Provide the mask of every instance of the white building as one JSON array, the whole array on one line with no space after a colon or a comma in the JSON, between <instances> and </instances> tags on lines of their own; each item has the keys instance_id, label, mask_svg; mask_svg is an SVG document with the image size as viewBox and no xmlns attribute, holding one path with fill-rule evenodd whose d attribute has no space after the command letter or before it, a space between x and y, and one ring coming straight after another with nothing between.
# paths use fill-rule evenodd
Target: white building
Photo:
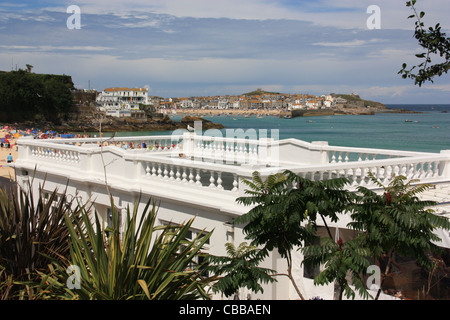
<instances>
[{"instance_id":1,"label":"white building","mask_svg":"<svg viewBox=\"0 0 450 320\"><path fill-rule=\"evenodd\" d=\"M148 90L144 88L107 88L102 91L97 97L96 102L102 105L98 108L102 111L105 111L107 115L118 117L125 117L130 116L132 110L139 110L139 104L148 104L149 102Z\"/></svg>"},{"instance_id":2,"label":"white building","mask_svg":"<svg viewBox=\"0 0 450 320\"><path fill-rule=\"evenodd\" d=\"M117 207L124 211L138 201L142 209L150 198L159 204L158 218L161 225L169 222L182 223L194 217L193 232L204 230L213 234L206 248L213 255L226 255L225 243L231 242L237 245L246 241L241 226L233 226L230 222L236 217L248 212L249 208L236 203L236 198L245 195L246 186L241 179L251 179L253 171L258 170L264 176L288 169L309 179L326 179L331 177L344 176L350 180L350 191L362 186L373 189L378 188L366 177L369 171L375 173L382 182L388 183L393 173L402 174L437 186L426 196L441 203L437 210L444 215L450 212L448 201L450 189L450 150L434 153L412 152L376 149L334 147L325 142L309 143L295 139L278 140L270 139L250 140L251 133L247 131L247 137L234 137L202 136L185 131L169 136L160 136L71 139L37 140L22 138L18 140L19 154L15 167L17 180L20 185L26 187L29 180L33 179L32 188L37 189L41 185L49 192L67 189L67 193L83 202L92 201L100 216L106 221L110 204L105 185L104 169L106 170L108 186ZM316 286L303 268L301 254L295 250L293 273L306 300L318 296L327 299L333 299L333 284L326 286ZM287 277L277 277L278 282L264 286L264 293L252 294L252 299L299 299ZM261 266L286 273L286 261L273 251ZM327 222L344 241L353 233L346 228L350 218L343 215L338 222ZM450 249L450 238L448 234L440 234L443 240L440 245ZM245 298L248 292L241 290L240 296ZM145 148L129 148L144 144Z\"/></svg>"}]
</instances>

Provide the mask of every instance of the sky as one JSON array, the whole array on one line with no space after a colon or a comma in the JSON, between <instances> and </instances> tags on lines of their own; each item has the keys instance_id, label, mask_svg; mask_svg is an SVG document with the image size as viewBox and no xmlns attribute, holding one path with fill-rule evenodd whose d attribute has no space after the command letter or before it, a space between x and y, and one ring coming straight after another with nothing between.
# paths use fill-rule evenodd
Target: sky
<instances>
[{"instance_id":1,"label":"sky","mask_svg":"<svg viewBox=\"0 0 450 320\"><path fill-rule=\"evenodd\" d=\"M409 104L413 103L450 104L450 76L445 74L420 88L409 79L402 79L398 73L404 62L411 66L420 62L414 55L423 52L413 37L415 20L406 18L413 13L404 0L361 1L335 0L132 0L127 1L105 0L40 0L0 2L0 70L8 71L33 65L32 72L71 75L76 88L101 90L111 87L146 87L153 96L176 97L227 95L239 95L259 88L288 94L303 93L319 95L333 93L355 93L365 99L379 101L386 104ZM417 0L417 8L426 12L424 21L427 26L440 22L444 31L449 35L450 23L448 16L450 0ZM69 6L77 6L79 11L68 11ZM368 10L375 6L379 11Z\"/></svg>"}]
</instances>

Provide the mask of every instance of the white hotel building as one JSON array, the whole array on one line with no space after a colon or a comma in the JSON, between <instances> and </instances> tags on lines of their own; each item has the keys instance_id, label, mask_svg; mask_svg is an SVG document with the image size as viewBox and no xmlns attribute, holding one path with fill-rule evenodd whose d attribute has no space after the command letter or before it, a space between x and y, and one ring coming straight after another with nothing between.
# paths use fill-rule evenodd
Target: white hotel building
<instances>
[{"instance_id":1,"label":"white hotel building","mask_svg":"<svg viewBox=\"0 0 450 320\"><path fill-rule=\"evenodd\" d=\"M99 108L101 111L105 111L107 115L111 116L120 117L129 117L133 111L139 111L139 104L148 104L149 102L148 90L144 88L116 88L108 88L103 90L97 97L96 102L101 105Z\"/></svg>"},{"instance_id":2,"label":"white hotel building","mask_svg":"<svg viewBox=\"0 0 450 320\"><path fill-rule=\"evenodd\" d=\"M98 213L106 223L110 203L105 185L104 169L106 168L107 182L116 206L125 213L127 207L139 202L142 209L150 198L159 204L158 220L161 225L169 222L182 223L194 217L193 232L204 230L213 233L205 250L212 254L226 256L225 242L233 242L236 246L246 241L241 226L235 226L230 223L234 218L248 212L249 208L236 203L236 198L245 195L246 186L241 180L251 179L253 171L258 170L264 176L288 169L309 179L324 179L336 177L345 177L350 180L349 190L355 190L359 186L376 189L366 173L372 172L386 185L395 173L436 185L424 196L439 202L436 213L450 216L450 150L431 153L329 146L327 142L306 142L295 139L277 140L270 138L255 140L246 138L207 136L185 131L178 134L159 136L40 140L24 138L18 139L19 155L15 167L18 184L25 187L30 180L34 180L33 186L36 195L40 184L49 192L67 189L67 193L76 197L83 202L92 201ZM316 286L303 268L301 253L295 250L293 273L303 295L308 299L319 296L325 299L333 299L333 284L326 286ZM299 298L287 277L277 277L278 282L264 286L264 293L252 294L253 299L281 299L286 300ZM345 243L353 231L346 228L350 218L342 213L340 221L328 223ZM275 251L263 262L263 267L274 269L280 273L286 273L286 261ZM450 249L450 234L441 232L442 241L439 245ZM244 300L249 292L243 289L239 294ZM394 299L390 296L383 295L387 299Z\"/></svg>"}]
</instances>

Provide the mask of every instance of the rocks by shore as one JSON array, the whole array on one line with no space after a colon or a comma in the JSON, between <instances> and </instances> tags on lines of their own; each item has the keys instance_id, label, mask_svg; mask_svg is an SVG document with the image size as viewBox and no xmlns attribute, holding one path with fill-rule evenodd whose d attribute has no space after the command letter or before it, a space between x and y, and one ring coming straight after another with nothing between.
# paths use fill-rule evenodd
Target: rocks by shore
<instances>
[{"instance_id":1,"label":"rocks by shore","mask_svg":"<svg viewBox=\"0 0 450 320\"><path fill-rule=\"evenodd\" d=\"M207 129L221 129L225 126L204 119L199 117L185 117L180 121L175 121L166 116L162 120L155 121L151 120L142 121L142 120L129 118L125 119L111 118L103 119L101 125L101 132L108 132L131 131L167 131L179 129L186 129L187 125L194 126L195 121L202 121L202 128ZM61 130L73 132L98 132L100 129L100 120L91 120L91 121L71 123L64 124L57 129Z\"/></svg>"},{"instance_id":2,"label":"rocks by shore","mask_svg":"<svg viewBox=\"0 0 450 320\"><path fill-rule=\"evenodd\" d=\"M186 129L188 125L193 126L195 121L202 121L202 129L221 129L225 127L220 124L209 121L200 117L187 116L182 118L181 121L175 121L166 116L157 120L148 119L150 120L127 118L117 118L113 117L99 118L93 118L87 117L69 121L59 124L55 124L48 122L32 122L14 123L13 126L23 130L31 128L37 128L55 131L61 133L81 133L85 132L90 133L102 131L103 132L148 131L167 131L179 129Z\"/></svg>"},{"instance_id":3,"label":"rocks by shore","mask_svg":"<svg viewBox=\"0 0 450 320\"><path fill-rule=\"evenodd\" d=\"M223 110L217 109L190 109L180 110L179 113L186 115L190 115L202 117L203 116L256 116L261 115L281 117L288 116L316 116L339 115L373 115L379 113L406 113L404 114L421 113L404 109L391 109L384 107L374 108L376 107L338 107L340 108L318 109L306 109L292 110L292 111L285 109L236 109L238 110L228 109Z\"/></svg>"}]
</instances>

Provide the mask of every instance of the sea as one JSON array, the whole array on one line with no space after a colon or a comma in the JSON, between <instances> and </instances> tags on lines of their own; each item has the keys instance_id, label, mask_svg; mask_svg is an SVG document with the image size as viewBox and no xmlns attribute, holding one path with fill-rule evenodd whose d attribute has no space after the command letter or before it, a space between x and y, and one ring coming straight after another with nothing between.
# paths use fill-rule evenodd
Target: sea
<instances>
[{"instance_id":1,"label":"sea","mask_svg":"<svg viewBox=\"0 0 450 320\"><path fill-rule=\"evenodd\" d=\"M293 138L309 142L316 141L328 141L329 145L336 146L371 148L440 153L441 150L450 150L450 104L441 105L407 104L386 105L390 109L404 109L418 113L378 113L374 115L344 115L301 117L288 119L271 116L264 116L260 118L253 116L248 117L240 116L218 116L210 117L206 116L202 118L224 125L226 129L221 130L224 137L228 134L227 130L241 130L261 133L270 137L282 139ZM163 135L171 134L171 131L160 131L156 132L127 132L117 133L118 136L141 135ZM172 115L173 120L180 120L182 115ZM213 131L207 130L202 133L207 135ZM217 135L217 129L211 135Z\"/></svg>"}]
</instances>

